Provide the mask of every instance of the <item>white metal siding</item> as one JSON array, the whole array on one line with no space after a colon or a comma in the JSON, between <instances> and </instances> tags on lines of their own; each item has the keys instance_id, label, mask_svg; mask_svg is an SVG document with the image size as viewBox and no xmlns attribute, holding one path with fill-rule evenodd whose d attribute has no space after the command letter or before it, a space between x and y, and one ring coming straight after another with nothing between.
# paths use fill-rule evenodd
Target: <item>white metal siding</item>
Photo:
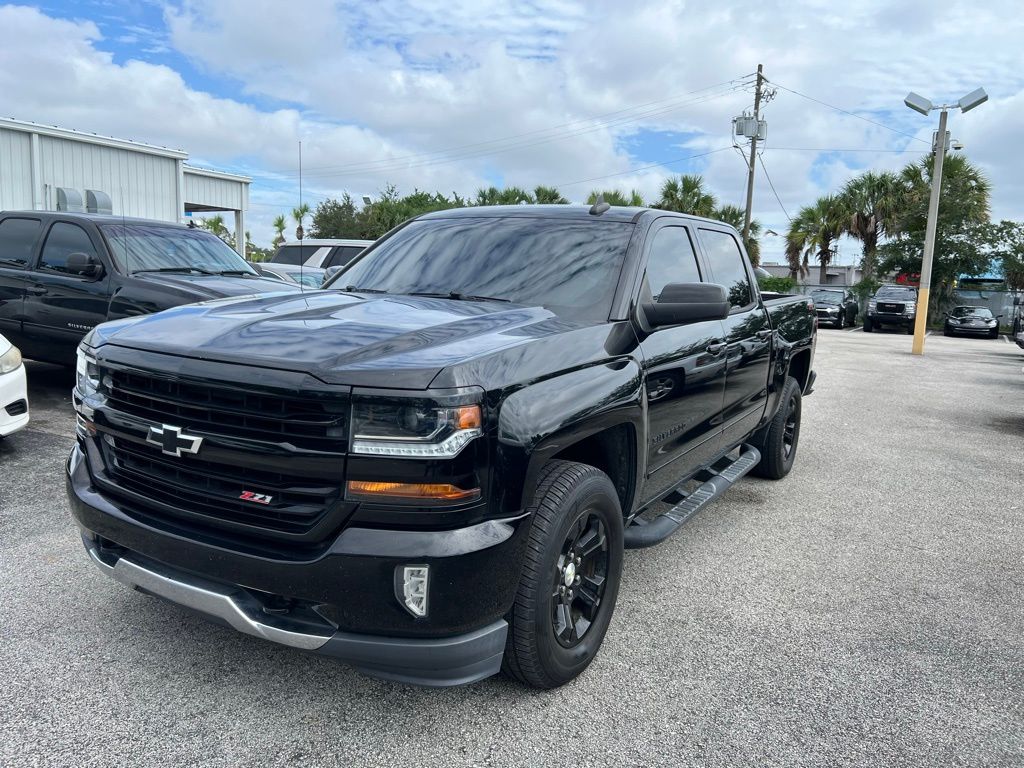
<instances>
[{"instance_id":1,"label":"white metal siding","mask_svg":"<svg viewBox=\"0 0 1024 768\"><path fill-rule=\"evenodd\" d=\"M233 180L217 178L195 173L186 167L184 171L185 192L184 199L186 204L207 206L220 210L246 210L248 201L244 199L244 191L247 185Z\"/></svg>"},{"instance_id":2,"label":"white metal siding","mask_svg":"<svg viewBox=\"0 0 1024 768\"><path fill-rule=\"evenodd\" d=\"M177 180L176 159L52 137L43 135L40 139L40 160L42 181L44 185L44 208L55 209L55 187L68 187L79 190L94 189L106 192L110 196L114 214L170 221L178 221L176 184Z\"/></svg>"},{"instance_id":3,"label":"white metal siding","mask_svg":"<svg viewBox=\"0 0 1024 768\"><path fill-rule=\"evenodd\" d=\"M31 166L31 140L29 134L0 128L0 210L32 209Z\"/></svg>"}]
</instances>

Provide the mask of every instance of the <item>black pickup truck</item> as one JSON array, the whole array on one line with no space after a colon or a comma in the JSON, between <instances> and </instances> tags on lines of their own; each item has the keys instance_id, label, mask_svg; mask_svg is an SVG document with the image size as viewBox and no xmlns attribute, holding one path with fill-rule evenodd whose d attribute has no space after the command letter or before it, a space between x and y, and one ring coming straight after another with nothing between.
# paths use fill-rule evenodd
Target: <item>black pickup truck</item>
<instances>
[{"instance_id":1,"label":"black pickup truck","mask_svg":"<svg viewBox=\"0 0 1024 768\"><path fill-rule=\"evenodd\" d=\"M72 366L77 346L87 332L104 321L163 310L171 307L214 298L279 291L292 292L300 288L262 277L219 238L205 231L167 222L68 212L19 211L0 213L0 333L21 349L25 357Z\"/></svg>"},{"instance_id":2,"label":"black pickup truck","mask_svg":"<svg viewBox=\"0 0 1024 768\"><path fill-rule=\"evenodd\" d=\"M105 324L88 334L78 352L77 443L67 463L67 490L89 556L102 571L125 584L183 605L250 635L339 658L372 675L423 685L461 685L504 671L532 687L557 687L579 674L594 658L609 625L622 575L623 549L655 545L748 472L781 479L793 466L799 439L802 397L813 388L814 308L803 296L763 300L735 230L721 223L662 211L598 206L477 207L427 214L392 231L319 291L302 295L225 299Z\"/></svg>"}]
</instances>

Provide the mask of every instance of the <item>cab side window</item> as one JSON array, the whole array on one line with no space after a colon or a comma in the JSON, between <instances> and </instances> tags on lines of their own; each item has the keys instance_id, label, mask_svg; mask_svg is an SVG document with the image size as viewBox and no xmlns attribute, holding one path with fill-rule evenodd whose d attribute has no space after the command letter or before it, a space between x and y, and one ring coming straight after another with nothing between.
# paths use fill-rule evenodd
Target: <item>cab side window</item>
<instances>
[{"instance_id":1,"label":"cab side window","mask_svg":"<svg viewBox=\"0 0 1024 768\"><path fill-rule=\"evenodd\" d=\"M736 239L729 233L717 230L701 229L700 236L712 274L711 279L726 288L731 305L735 308L747 307L753 303L754 295L747 272L743 256Z\"/></svg>"},{"instance_id":2,"label":"cab side window","mask_svg":"<svg viewBox=\"0 0 1024 768\"><path fill-rule=\"evenodd\" d=\"M53 225L48 234L44 246L38 269L56 272L67 273L67 258L72 253L80 252L99 258L86 231L73 223L59 222Z\"/></svg>"},{"instance_id":3,"label":"cab side window","mask_svg":"<svg viewBox=\"0 0 1024 768\"><path fill-rule=\"evenodd\" d=\"M646 279L652 298L656 301L666 285L674 283L690 283L701 282L701 277L694 248L686 227L670 226L656 231L648 257Z\"/></svg>"},{"instance_id":4,"label":"cab side window","mask_svg":"<svg viewBox=\"0 0 1024 768\"><path fill-rule=\"evenodd\" d=\"M11 267L22 268L26 267L30 258L41 228L41 223L39 219L19 218L6 218L0 224L0 265Z\"/></svg>"}]
</instances>

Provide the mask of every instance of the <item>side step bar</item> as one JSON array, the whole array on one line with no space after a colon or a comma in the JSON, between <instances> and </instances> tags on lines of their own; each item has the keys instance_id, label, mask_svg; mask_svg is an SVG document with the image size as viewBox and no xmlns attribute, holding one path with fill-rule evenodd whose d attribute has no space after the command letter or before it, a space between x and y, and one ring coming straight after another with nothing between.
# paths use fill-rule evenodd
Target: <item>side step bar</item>
<instances>
[{"instance_id":1,"label":"side step bar","mask_svg":"<svg viewBox=\"0 0 1024 768\"><path fill-rule=\"evenodd\" d=\"M650 547L660 543L677 531L682 525L725 492L736 482L751 471L760 462L761 454L756 448L745 443L740 449L740 455L720 471L706 470L705 474L710 475L696 490L685 496L668 511L648 523L638 519L624 530L624 545L628 550ZM681 495L678 491L675 496Z\"/></svg>"}]
</instances>

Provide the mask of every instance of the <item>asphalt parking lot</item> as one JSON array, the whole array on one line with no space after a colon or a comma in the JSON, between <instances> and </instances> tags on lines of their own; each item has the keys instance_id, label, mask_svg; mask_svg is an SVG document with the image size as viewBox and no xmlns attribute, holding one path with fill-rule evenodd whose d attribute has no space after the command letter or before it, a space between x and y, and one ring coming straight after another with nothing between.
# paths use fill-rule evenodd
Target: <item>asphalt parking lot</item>
<instances>
[{"instance_id":1,"label":"asphalt parking lot","mask_svg":"<svg viewBox=\"0 0 1024 768\"><path fill-rule=\"evenodd\" d=\"M554 692L528 691L500 677L462 689L423 690L368 679L338 664L216 627L103 577L86 559L65 503L62 469L74 437L67 371L29 363L33 419L29 429L0 444L0 667L6 670L0 704L0 765L353 765L1022 765L1024 749L1024 352L1004 341L929 337L925 358L913 358L908 335L821 330L816 361L818 390L806 400L798 466L783 482L746 480L659 548L626 553L625 583L601 656L580 679Z\"/></svg>"}]
</instances>

